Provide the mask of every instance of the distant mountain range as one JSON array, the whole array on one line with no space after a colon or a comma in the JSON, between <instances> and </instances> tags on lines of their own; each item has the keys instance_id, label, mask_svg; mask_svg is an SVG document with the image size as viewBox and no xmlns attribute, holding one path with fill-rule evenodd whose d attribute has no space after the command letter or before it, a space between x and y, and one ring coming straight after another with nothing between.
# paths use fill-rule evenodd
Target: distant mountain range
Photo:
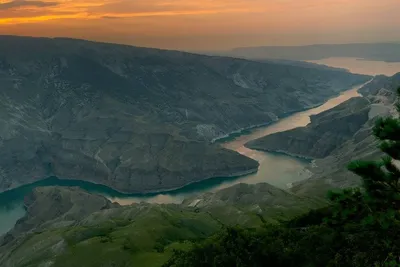
<instances>
[{"instance_id":1,"label":"distant mountain range","mask_svg":"<svg viewBox=\"0 0 400 267\"><path fill-rule=\"evenodd\" d=\"M210 54L243 58L250 59L271 59L294 60L317 60L332 57L350 57L390 62L400 62L400 43L356 43L354 44L325 44L317 45L295 46L272 46L246 47L236 48L230 51L221 51L213 53L206 52L205 54Z\"/></svg>"}]
</instances>

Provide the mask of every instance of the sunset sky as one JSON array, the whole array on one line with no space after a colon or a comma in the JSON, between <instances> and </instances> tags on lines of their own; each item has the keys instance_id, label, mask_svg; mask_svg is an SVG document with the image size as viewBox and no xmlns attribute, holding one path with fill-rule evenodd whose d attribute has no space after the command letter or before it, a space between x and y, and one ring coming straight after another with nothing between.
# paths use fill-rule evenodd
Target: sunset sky
<instances>
[{"instance_id":1,"label":"sunset sky","mask_svg":"<svg viewBox=\"0 0 400 267\"><path fill-rule=\"evenodd\" d=\"M0 34L39 36L61 36L162 48L189 50L219 50L242 46L277 45L292 45L322 43L351 43L355 42L400 41L400 0L102 0L0 0Z\"/></svg>"}]
</instances>

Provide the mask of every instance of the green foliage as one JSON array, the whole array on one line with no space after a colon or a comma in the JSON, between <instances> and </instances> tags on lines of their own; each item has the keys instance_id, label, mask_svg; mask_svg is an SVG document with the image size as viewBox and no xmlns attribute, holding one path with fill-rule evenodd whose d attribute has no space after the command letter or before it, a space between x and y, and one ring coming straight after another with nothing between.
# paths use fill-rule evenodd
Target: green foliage
<instances>
[{"instance_id":1,"label":"green foliage","mask_svg":"<svg viewBox=\"0 0 400 267\"><path fill-rule=\"evenodd\" d=\"M129 251L131 253L135 253L139 251L139 249L134 238L132 237L126 237L123 243L123 247L122 245L123 250Z\"/></svg>"},{"instance_id":2,"label":"green foliage","mask_svg":"<svg viewBox=\"0 0 400 267\"><path fill-rule=\"evenodd\" d=\"M292 240L294 236L299 235L298 231L287 229L284 231L278 226L274 227L266 228L257 231L235 227L228 227L223 231L201 243L194 244L191 250L185 252L176 250L174 256L163 266L191 266L195 267L206 266L236 266L240 267L249 266L265 266L264 258L268 257L270 266L295 266L297 257L301 257L301 255L296 255L297 251L294 244L285 242L284 240ZM282 257L282 250L286 249L285 257Z\"/></svg>"},{"instance_id":3,"label":"green foliage","mask_svg":"<svg viewBox=\"0 0 400 267\"><path fill-rule=\"evenodd\" d=\"M251 267L266 266L287 267L294 266L298 267L345 266L365 267L370 266L400 266L400 172L393 160L400 160L400 118L381 118L376 123L373 133L381 142L380 149L388 155L378 161L354 161L349 164L348 169L362 178L363 184L362 188L352 188L337 192L330 192L328 198L332 204L328 207L311 211L278 226L274 225L265 225L262 229L254 230L229 227L202 242L195 243L188 251L176 250L164 267L185 267L222 266ZM397 106L400 113L400 102ZM400 87L398 91L400 97Z\"/></svg>"},{"instance_id":4,"label":"green foliage","mask_svg":"<svg viewBox=\"0 0 400 267\"><path fill-rule=\"evenodd\" d=\"M114 227L110 225L99 225L101 226L91 227L83 227L75 229L66 233L65 235L65 239L68 243L71 246L75 245L81 242L92 238L99 237L100 237L103 243L110 242L112 241L112 237L111 239L110 234L114 229Z\"/></svg>"}]
</instances>

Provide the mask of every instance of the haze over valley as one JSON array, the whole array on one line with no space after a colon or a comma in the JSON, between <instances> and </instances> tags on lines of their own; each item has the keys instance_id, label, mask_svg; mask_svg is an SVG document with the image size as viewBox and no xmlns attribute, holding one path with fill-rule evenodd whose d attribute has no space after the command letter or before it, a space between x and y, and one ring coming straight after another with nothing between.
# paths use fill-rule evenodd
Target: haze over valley
<instances>
[{"instance_id":1,"label":"haze over valley","mask_svg":"<svg viewBox=\"0 0 400 267\"><path fill-rule=\"evenodd\" d=\"M399 113L400 68L399 1L356 0L352 1L236 0L206 1L68 0L8 0L0 2L0 267L193 267L272 266L276 267L365 266L396 266L400 264L399 211L400 174L395 160L400 160L398 136L400 129Z\"/></svg>"},{"instance_id":2,"label":"haze over valley","mask_svg":"<svg viewBox=\"0 0 400 267\"><path fill-rule=\"evenodd\" d=\"M85 212L77 214L73 205L80 205L83 191L68 186L76 186L125 205L130 209L152 209L156 217L159 213L151 203L175 203L186 210L196 207L209 212L227 223L258 224L255 217L239 217L233 221L226 221L229 216L246 211L250 206L241 206L240 200L257 204L265 216L273 218L280 208L273 208L271 203L278 203L292 214L298 214L310 207L320 206L317 200L291 199L285 189L299 194L319 196L329 188L359 184L359 180L345 172L342 161L351 157L377 156L373 143L365 132L372 118L388 111L394 100L385 90L392 91L399 77L378 76L374 77L359 72L368 73L378 61L369 61L363 72L337 64L334 68L295 61L251 61L226 57L215 57L64 39L43 39L12 37L3 37L0 51L9 51L2 56L3 112L2 138L3 142L2 190L9 190L0 195L5 203L1 213L3 233L11 229L18 218L23 217L3 239L3 246L0 250L1 259L12 265L16 263L17 254L7 254L8 249L24 238L22 232L48 228L39 221L64 222L64 216L72 216L72 225L99 208L116 210L114 215L129 211L115 203L113 207L105 199L87 203ZM52 215L41 211L42 202L53 206L54 199L60 199L68 209ZM371 142L367 151L354 150L345 142L359 142L359 135L364 135L362 142ZM301 134L274 140L272 149L264 140L291 131L301 131L311 129ZM26 253L26 248L18 247L24 255L21 262L28 262L39 254ZM322 126L323 118L335 120L339 116L336 123ZM305 140L316 140L323 137L326 143L308 144ZM389 76L393 66L385 62L387 69L381 69ZM300 139L300 151L290 138ZM31 196L23 202L29 213L25 214L22 204L25 195ZM25 53L27 45L37 53ZM82 77L81 70L85 65L90 66ZM194 86L187 88L173 79ZM337 162L332 155L341 151ZM379 99L378 104L370 104L371 99ZM174 207L166 205L168 212L173 212ZM204 220L212 224L209 219L200 217L194 220ZM140 195L152 191L163 191L159 193ZM136 215L145 221L148 215ZM293 151L286 151L287 141ZM340 179L332 180L338 172ZM304 158L317 159L312 163ZM113 91L108 80L113 80ZM173 74L183 78L172 79ZM385 104L389 109L379 108ZM345 182L341 177L350 177ZM64 180L47 177L56 176Z\"/></svg>"}]
</instances>

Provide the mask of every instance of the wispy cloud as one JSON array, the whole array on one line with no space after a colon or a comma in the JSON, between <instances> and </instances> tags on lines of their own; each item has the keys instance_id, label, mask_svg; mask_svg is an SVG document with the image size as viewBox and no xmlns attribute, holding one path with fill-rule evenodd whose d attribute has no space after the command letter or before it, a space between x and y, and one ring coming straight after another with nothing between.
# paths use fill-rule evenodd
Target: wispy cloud
<instances>
[{"instance_id":1,"label":"wispy cloud","mask_svg":"<svg viewBox=\"0 0 400 267\"><path fill-rule=\"evenodd\" d=\"M13 0L15 1L4 2L0 2L0 10L6 10L19 8L26 7L42 8L45 7L55 6L59 4L58 2L35 1L24 0Z\"/></svg>"},{"instance_id":2,"label":"wispy cloud","mask_svg":"<svg viewBox=\"0 0 400 267\"><path fill-rule=\"evenodd\" d=\"M400 8L400 0L0 0L0 34L12 34L46 36L65 36L136 44L146 46L154 46L172 48L195 47L200 50L211 47L223 47L270 44L297 44L325 42L352 42L362 38L366 40L379 38L385 34L387 40L400 38L400 32L396 29L400 23L400 17L397 13ZM393 33L398 34L392 39Z\"/></svg>"},{"instance_id":3,"label":"wispy cloud","mask_svg":"<svg viewBox=\"0 0 400 267\"><path fill-rule=\"evenodd\" d=\"M32 23L40 21L44 21L60 19L81 19L88 20L144 17L169 16L202 15L224 13L243 13L251 11L250 7L245 5L243 1L235 0L225 0L219 1L205 0L200 3L196 1L184 0L150 0L146 1L138 0L108 0L104 1L98 0L62 0L50 1L17 0L6 2L0 1L0 24L9 24Z\"/></svg>"}]
</instances>

